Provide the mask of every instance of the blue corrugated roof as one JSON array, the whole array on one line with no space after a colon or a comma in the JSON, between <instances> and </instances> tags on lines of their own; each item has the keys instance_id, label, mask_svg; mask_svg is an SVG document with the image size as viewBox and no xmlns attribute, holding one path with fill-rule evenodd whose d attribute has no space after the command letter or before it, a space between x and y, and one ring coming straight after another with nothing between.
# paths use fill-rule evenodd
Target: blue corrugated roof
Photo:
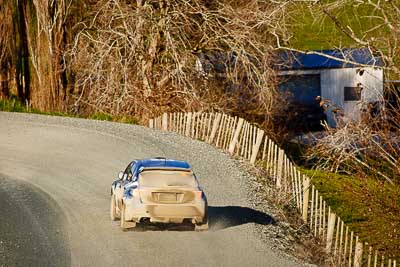
<instances>
[{"instance_id":1,"label":"blue corrugated roof","mask_svg":"<svg viewBox=\"0 0 400 267\"><path fill-rule=\"evenodd\" d=\"M311 69L334 68L353 68L361 65L378 66L383 66L383 62L382 58L375 56L366 48L361 48L359 49L328 50L312 51L304 53L289 51L282 51L278 53L278 58L275 64L275 68L282 70ZM352 63L345 62L340 60L336 60L328 57L333 57L352 62ZM315 54L316 51L319 54Z\"/></svg>"}]
</instances>

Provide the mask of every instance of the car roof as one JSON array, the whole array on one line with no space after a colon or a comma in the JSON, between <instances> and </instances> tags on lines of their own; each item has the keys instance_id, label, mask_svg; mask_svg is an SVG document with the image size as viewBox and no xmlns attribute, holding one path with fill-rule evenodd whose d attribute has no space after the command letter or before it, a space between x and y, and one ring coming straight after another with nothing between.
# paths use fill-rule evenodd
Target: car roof
<instances>
[{"instance_id":1,"label":"car roof","mask_svg":"<svg viewBox=\"0 0 400 267\"><path fill-rule=\"evenodd\" d=\"M139 162L140 167L147 168L158 168L156 167L165 168L175 168L191 170L191 167L188 162L180 160L169 159L163 158L148 158L150 159L145 159L137 160L138 164Z\"/></svg>"}]
</instances>

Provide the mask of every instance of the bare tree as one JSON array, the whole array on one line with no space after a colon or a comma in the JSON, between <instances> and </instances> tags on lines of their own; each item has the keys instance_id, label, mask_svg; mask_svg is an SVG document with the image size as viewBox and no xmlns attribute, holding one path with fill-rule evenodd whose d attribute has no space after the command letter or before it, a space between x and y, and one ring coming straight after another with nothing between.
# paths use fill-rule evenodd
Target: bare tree
<instances>
[{"instance_id":1,"label":"bare tree","mask_svg":"<svg viewBox=\"0 0 400 267\"><path fill-rule=\"evenodd\" d=\"M23 21L30 30L30 34L27 35L27 41L29 52L31 67L32 86L35 90L32 93L32 103L37 107L43 110L52 110L65 111L66 102L67 94L66 96L65 66L63 60L63 55L66 43L66 21L69 8L73 1L69 0L54 1L44 0L34 0L33 3L34 8L29 15L25 16L25 21Z\"/></svg>"},{"instance_id":2,"label":"bare tree","mask_svg":"<svg viewBox=\"0 0 400 267\"><path fill-rule=\"evenodd\" d=\"M125 1L113 0L102 0L95 5L92 19L81 23L82 29L77 35L69 53L76 79L73 108L77 110L88 109L114 114L125 114L138 115L144 118L164 111L193 109L197 111L219 109L227 112L244 111L251 113L265 114L269 118L273 111L276 93L274 88L274 75L270 68L270 55L272 40L271 29L276 30L275 24L285 12L285 1L266 3L262 1L215 1L211 2L178 0L170 1L137 1L128 5Z\"/></svg>"},{"instance_id":3,"label":"bare tree","mask_svg":"<svg viewBox=\"0 0 400 267\"><path fill-rule=\"evenodd\" d=\"M10 94L9 89L9 74L11 69L12 61L12 52L13 48L12 43L12 35L13 29L12 14L12 10L8 5L7 1L0 1L0 5L2 7L0 11L0 21L2 22L0 25L0 36L3 36L0 39L0 97L9 97Z\"/></svg>"}]
</instances>

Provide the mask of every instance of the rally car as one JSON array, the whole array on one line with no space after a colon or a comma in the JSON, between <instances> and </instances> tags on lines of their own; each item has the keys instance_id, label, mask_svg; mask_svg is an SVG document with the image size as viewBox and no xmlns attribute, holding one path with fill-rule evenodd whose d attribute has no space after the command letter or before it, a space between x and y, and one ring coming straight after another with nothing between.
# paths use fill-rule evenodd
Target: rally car
<instances>
[{"instance_id":1,"label":"rally car","mask_svg":"<svg viewBox=\"0 0 400 267\"><path fill-rule=\"evenodd\" d=\"M196 230L204 230L208 229L207 207L207 199L190 165L184 161L161 158L152 158L132 161L123 172L119 172L118 179L113 182L111 188L111 192L110 215L112 220L120 219L120 225L123 230L134 227L139 223L180 223L188 221L194 224Z\"/></svg>"}]
</instances>

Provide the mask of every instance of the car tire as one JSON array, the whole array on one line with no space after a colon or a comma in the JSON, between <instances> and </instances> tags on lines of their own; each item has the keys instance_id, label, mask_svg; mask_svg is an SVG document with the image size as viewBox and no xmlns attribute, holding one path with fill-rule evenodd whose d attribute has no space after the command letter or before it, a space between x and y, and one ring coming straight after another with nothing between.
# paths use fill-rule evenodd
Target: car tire
<instances>
[{"instance_id":1,"label":"car tire","mask_svg":"<svg viewBox=\"0 0 400 267\"><path fill-rule=\"evenodd\" d=\"M196 224L195 225L195 231L204 231L209 229L209 225L207 221L206 223Z\"/></svg>"},{"instance_id":2,"label":"car tire","mask_svg":"<svg viewBox=\"0 0 400 267\"><path fill-rule=\"evenodd\" d=\"M125 219L125 206L123 203L120 211L120 224L122 231L127 231L127 229Z\"/></svg>"},{"instance_id":3,"label":"car tire","mask_svg":"<svg viewBox=\"0 0 400 267\"><path fill-rule=\"evenodd\" d=\"M207 230L209 229L208 218L208 206L206 202L205 214L202 222L198 224L196 222L195 227L195 231L202 231Z\"/></svg>"},{"instance_id":4,"label":"car tire","mask_svg":"<svg viewBox=\"0 0 400 267\"><path fill-rule=\"evenodd\" d=\"M113 195L115 194L111 195L110 206L110 216L112 221L114 221L118 219L117 213L116 210L116 204L115 195Z\"/></svg>"},{"instance_id":5,"label":"car tire","mask_svg":"<svg viewBox=\"0 0 400 267\"><path fill-rule=\"evenodd\" d=\"M136 227L136 223L131 221L126 221L125 216L125 211L126 207L124 203L122 203L120 224L122 231L126 231L130 228L132 228Z\"/></svg>"}]
</instances>

